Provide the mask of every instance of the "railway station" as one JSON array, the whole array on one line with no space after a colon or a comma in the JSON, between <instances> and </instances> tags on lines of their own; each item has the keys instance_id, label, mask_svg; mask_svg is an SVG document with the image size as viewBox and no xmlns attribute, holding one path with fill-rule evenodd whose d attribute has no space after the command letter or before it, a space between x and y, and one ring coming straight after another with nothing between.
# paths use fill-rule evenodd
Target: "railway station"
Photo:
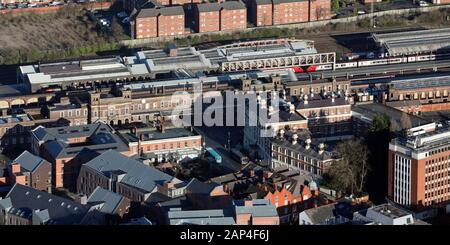
<instances>
[{"instance_id":1,"label":"railway station","mask_svg":"<svg viewBox=\"0 0 450 245\"><path fill-rule=\"evenodd\" d=\"M410 55L429 54L433 53L448 52L450 51L450 28L444 28L440 29L424 30L403 32L385 33L381 34L377 33L373 33L372 38L381 50L382 54L386 54L390 57Z\"/></svg>"},{"instance_id":2,"label":"railway station","mask_svg":"<svg viewBox=\"0 0 450 245\"><path fill-rule=\"evenodd\" d=\"M204 50L198 50L193 47L177 48L174 44L163 50L154 50L140 51L131 56L116 57L97 59L21 66L18 71L18 79L26 85L28 92L33 93L43 90L51 90L55 87L63 89L70 88L91 87L99 84L110 83L131 83L146 80L155 79L158 74L167 74L171 73L180 74L184 78L193 78L213 72L217 73L240 72L267 70L276 71L294 67L298 69L305 70L327 64L331 68L335 68L335 53L318 53L314 46L314 42L307 40L283 39L272 39L247 42L240 42Z\"/></svg>"}]
</instances>

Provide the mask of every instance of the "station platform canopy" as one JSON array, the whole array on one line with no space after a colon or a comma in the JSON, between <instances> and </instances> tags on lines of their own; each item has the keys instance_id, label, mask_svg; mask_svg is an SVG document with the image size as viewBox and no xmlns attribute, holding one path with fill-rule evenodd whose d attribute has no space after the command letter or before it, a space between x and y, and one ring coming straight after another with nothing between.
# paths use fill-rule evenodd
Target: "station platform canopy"
<instances>
[{"instance_id":1,"label":"station platform canopy","mask_svg":"<svg viewBox=\"0 0 450 245\"><path fill-rule=\"evenodd\" d=\"M420 54L433 53L446 49L450 49L450 28L442 28L440 29L423 30L388 33L373 33L372 37L375 42L384 52L389 54L389 56L396 56Z\"/></svg>"}]
</instances>

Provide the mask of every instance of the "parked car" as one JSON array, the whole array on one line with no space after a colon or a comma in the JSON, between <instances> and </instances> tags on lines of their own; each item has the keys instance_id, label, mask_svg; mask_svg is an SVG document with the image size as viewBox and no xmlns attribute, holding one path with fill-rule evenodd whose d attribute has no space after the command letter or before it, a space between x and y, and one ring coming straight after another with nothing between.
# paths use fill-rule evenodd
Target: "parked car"
<instances>
[{"instance_id":1,"label":"parked car","mask_svg":"<svg viewBox=\"0 0 450 245\"><path fill-rule=\"evenodd\" d=\"M37 4L35 3L31 3L27 5L29 9L30 8L34 8L37 7Z\"/></svg>"},{"instance_id":2,"label":"parked car","mask_svg":"<svg viewBox=\"0 0 450 245\"><path fill-rule=\"evenodd\" d=\"M130 18L128 17L127 17L123 19L122 22L124 24L126 24L130 22Z\"/></svg>"},{"instance_id":3,"label":"parked car","mask_svg":"<svg viewBox=\"0 0 450 245\"><path fill-rule=\"evenodd\" d=\"M367 13L366 12L362 10L360 10L356 13L359 15L363 15Z\"/></svg>"},{"instance_id":4,"label":"parked car","mask_svg":"<svg viewBox=\"0 0 450 245\"><path fill-rule=\"evenodd\" d=\"M63 5L63 3L59 1L55 1L51 3L50 2L50 6L54 6Z\"/></svg>"},{"instance_id":5,"label":"parked car","mask_svg":"<svg viewBox=\"0 0 450 245\"><path fill-rule=\"evenodd\" d=\"M26 8L27 6L27 4L23 3L19 3L18 5L17 3L17 8Z\"/></svg>"},{"instance_id":6,"label":"parked car","mask_svg":"<svg viewBox=\"0 0 450 245\"><path fill-rule=\"evenodd\" d=\"M421 7L425 7L429 6L429 3L425 1L419 1L418 5Z\"/></svg>"},{"instance_id":7,"label":"parked car","mask_svg":"<svg viewBox=\"0 0 450 245\"><path fill-rule=\"evenodd\" d=\"M119 18L123 18L128 17L128 14L124 11L117 13L117 17Z\"/></svg>"}]
</instances>

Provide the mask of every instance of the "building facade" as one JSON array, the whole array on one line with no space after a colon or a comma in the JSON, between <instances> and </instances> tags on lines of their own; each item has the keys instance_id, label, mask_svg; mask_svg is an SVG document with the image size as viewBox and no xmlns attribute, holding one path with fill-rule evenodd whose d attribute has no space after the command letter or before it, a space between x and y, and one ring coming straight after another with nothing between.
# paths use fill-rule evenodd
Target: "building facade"
<instances>
[{"instance_id":1,"label":"building facade","mask_svg":"<svg viewBox=\"0 0 450 245\"><path fill-rule=\"evenodd\" d=\"M395 202L401 205L413 208L421 208L445 202L450 199L450 166L449 162L450 150L450 130L446 128L437 129L433 131L426 130L422 127L410 129L408 138L401 138L395 139L389 143L388 174L388 197Z\"/></svg>"}]
</instances>

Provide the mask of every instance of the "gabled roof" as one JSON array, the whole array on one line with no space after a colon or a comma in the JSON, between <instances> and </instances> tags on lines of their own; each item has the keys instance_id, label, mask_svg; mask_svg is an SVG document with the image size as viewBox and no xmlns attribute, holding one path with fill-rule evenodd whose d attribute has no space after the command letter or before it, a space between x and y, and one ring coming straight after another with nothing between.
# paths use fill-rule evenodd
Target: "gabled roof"
<instances>
[{"instance_id":1,"label":"gabled roof","mask_svg":"<svg viewBox=\"0 0 450 245\"><path fill-rule=\"evenodd\" d=\"M197 194L208 194L212 192L216 187L221 186L218 184L213 182L205 183L207 182L202 182L194 178L187 184L186 190L189 192Z\"/></svg>"},{"instance_id":2,"label":"gabled roof","mask_svg":"<svg viewBox=\"0 0 450 245\"><path fill-rule=\"evenodd\" d=\"M333 203L315 208L308 209L304 211L303 212L307 214L314 225L315 224L320 224L326 221L327 220L336 218L340 216L346 218L350 215L352 215L351 206L351 205L345 202L340 202L336 203Z\"/></svg>"},{"instance_id":3,"label":"gabled roof","mask_svg":"<svg viewBox=\"0 0 450 245\"><path fill-rule=\"evenodd\" d=\"M164 182L173 180L174 178L152 167L149 167L138 161L127 157L116 151L112 150L108 150L90 161L83 165L83 167L87 167L104 175L110 177L112 173L118 171L122 172L124 176L120 180L119 182L147 192L152 192L157 185L162 185Z\"/></svg>"},{"instance_id":4,"label":"gabled roof","mask_svg":"<svg viewBox=\"0 0 450 245\"><path fill-rule=\"evenodd\" d=\"M26 150L16 158L13 162L13 163L17 163L20 164L21 168L29 172L33 172L37 167L45 161L45 160L41 158L38 156L36 156Z\"/></svg>"},{"instance_id":5,"label":"gabled roof","mask_svg":"<svg viewBox=\"0 0 450 245\"><path fill-rule=\"evenodd\" d=\"M34 213L44 224L56 224L60 225L71 224L78 224L88 211L88 207L64 198L53 195L46 192L40 191L30 187L18 184L16 183L4 199L0 201L0 208L12 214L31 220Z\"/></svg>"},{"instance_id":6,"label":"gabled roof","mask_svg":"<svg viewBox=\"0 0 450 245\"><path fill-rule=\"evenodd\" d=\"M103 213L112 214L116 213L118 207L122 202L122 201L126 198L118 194L104 189L98 186L97 187L94 191L89 197L87 201L87 204L96 205L101 205L101 208L98 210Z\"/></svg>"}]
</instances>

